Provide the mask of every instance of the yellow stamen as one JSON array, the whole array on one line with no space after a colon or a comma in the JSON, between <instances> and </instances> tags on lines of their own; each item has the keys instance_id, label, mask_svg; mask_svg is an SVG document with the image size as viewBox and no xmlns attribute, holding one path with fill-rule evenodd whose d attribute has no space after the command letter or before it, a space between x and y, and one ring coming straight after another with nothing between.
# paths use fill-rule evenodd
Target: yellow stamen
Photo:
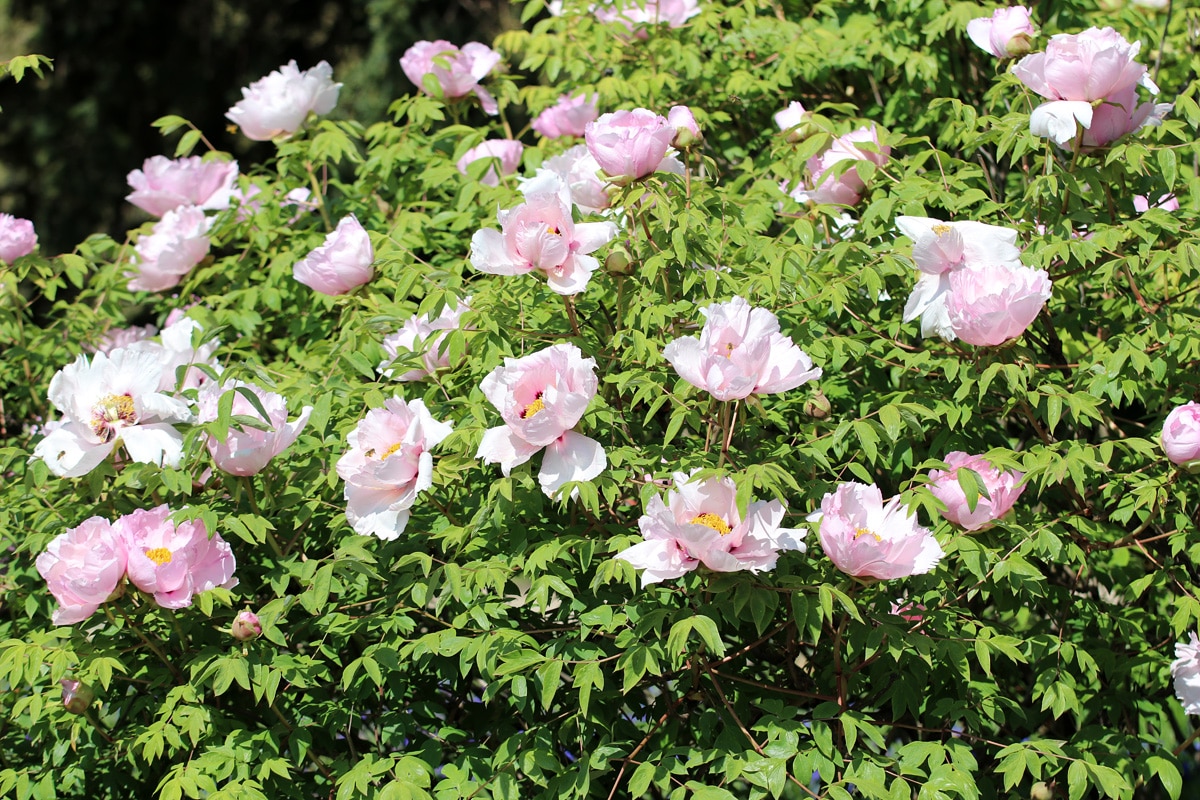
<instances>
[{"instance_id":1,"label":"yellow stamen","mask_svg":"<svg viewBox=\"0 0 1200 800\"><path fill-rule=\"evenodd\" d=\"M145 551L145 556L159 565L169 564L172 560L172 554L167 548L153 548Z\"/></svg>"},{"instance_id":2,"label":"yellow stamen","mask_svg":"<svg viewBox=\"0 0 1200 800\"><path fill-rule=\"evenodd\" d=\"M558 227L552 226L548 226L547 232L553 235L557 235L562 236L561 231Z\"/></svg>"},{"instance_id":3,"label":"yellow stamen","mask_svg":"<svg viewBox=\"0 0 1200 800\"><path fill-rule=\"evenodd\" d=\"M953 230L950 225L942 223L944 224L938 224L932 227L932 231L935 235L940 237L949 233Z\"/></svg>"},{"instance_id":4,"label":"yellow stamen","mask_svg":"<svg viewBox=\"0 0 1200 800\"><path fill-rule=\"evenodd\" d=\"M111 394L101 398L92 408L92 417L90 425L94 433L109 442L115 435L114 427L132 425L137 424L137 417L134 399L128 394Z\"/></svg>"},{"instance_id":5,"label":"yellow stamen","mask_svg":"<svg viewBox=\"0 0 1200 800\"><path fill-rule=\"evenodd\" d=\"M875 538L877 542L882 542L882 537L865 527L858 527L855 532L855 540L865 535L869 535Z\"/></svg>"},{"instance_id":6,"label":"yellow stamen","mask_svg":"<svg viewBox=\"0 0 1200 800\"><path fill-rule=\"evenodd\" d=\"M709 512L705 512L694 517L691 521L692 524L702 525L711 529L722 535L726 535L732 532L732 527L716 514Z\"/></svg>"},{"instance_id":7,"label":"yellow stamen","mask_svg":"<svg viewBox=\"0 0 1200 800\"><path fill-rule=\"evenodd\" d=\"M725 345L726 351L724 355L727 359L731 359L732 353L736 347L735 343L730 342Z\"/></svg>"},{"instance_id":8,"label":"yellow stamen","mask_svg":"<svg viewBox=\"0 0 1200 800\"><path fill-rule=\"evenodd\" d=\"M523 408L520 414L520 419L526 419L535 415L545 409L545 404L542 398L544 392L538 391L533 401Z\"/></svg>"},{"instance_id":9,"label":"yellow stamen","mask_svg":"<svg viewBox=\"0 0 1200 800\"><path fill-rule=\"evenodd\" d=\"M381 460L385 460L387 458L391 455L402 449L402 442L397 442L391 446L380 456Z\"/></svg>"}]
</instances>

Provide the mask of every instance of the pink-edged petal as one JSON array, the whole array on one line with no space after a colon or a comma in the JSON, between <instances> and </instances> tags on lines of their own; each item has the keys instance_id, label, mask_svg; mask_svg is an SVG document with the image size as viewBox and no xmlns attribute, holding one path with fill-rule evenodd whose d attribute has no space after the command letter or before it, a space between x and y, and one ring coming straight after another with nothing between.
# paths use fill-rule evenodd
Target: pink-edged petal
<instances>
[{"instance_id":1,"label":"pink-edged petal","mask_svg":"<svg viewBox=\"0 0 1200 800\"><path fill-rule=\"evenodd\" d=\"M563 267L548 272L547 286L554 292L564 296L579 294L585 290L592 274L599 266L598 262L594 257L587 255L577 255L568 258Z\"/></svg>"},{"instance_id":2,"label":"pink-edged petal","mask_svg":"<svg viewBox=\"0 0 1200 800\"><path fill-rule=\"evenodd\" d=\"M599 442L573 431L567 431L561 438L547 446L539 476L539 482L544 493L552 498L562 486L569 482L590 480L598 476L607 467L607 460L603 447Z\"/></svg>"},{"instance_id":3,"label":"pink-edged petal","mask_svg":"<svg viewBox=\"0 0 1200 800\"><path fill-rule=\"evenodd\" d=\"M508 476L512 468L526 462L544 446L532 444L517 436L507 425L490 428L485 432L476 456L486 463L500 463L504 476Z\"/></svg>"},{"instance_id":4,"label":"pink-edged petal","mask_svg":"<svg viewBox=\"0 0 1200 800\"><path fill-rule=\"evenodd\" d=\"M494 97L486 90L481 87L476 87L473 92L479 100L482 108L485 113L493 116L498 114L498 104Z\"/></svg>"},{"instance_id":5,"label":"pink-edged petal","mask_svg":"<svg viewBox=\"0 0 1200 800\"><path fill-rule=\"evenodd\" d=\"M385 541L396 540L404 530L410 517L409 505L404 498L405 492L398 492L393 489L378 489L359 486L347 483L345 487L345 498L347 502L346 516L355 532L362 535L373 535Z\"/></svg>"}]
</instances>

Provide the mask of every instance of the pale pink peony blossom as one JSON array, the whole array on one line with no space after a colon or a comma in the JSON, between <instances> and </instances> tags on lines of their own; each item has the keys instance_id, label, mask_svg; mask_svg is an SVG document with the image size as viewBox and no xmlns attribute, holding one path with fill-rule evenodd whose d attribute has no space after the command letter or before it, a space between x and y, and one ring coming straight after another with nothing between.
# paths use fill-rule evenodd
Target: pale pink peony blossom
<instances>
[{"instance_id":1,"label":"pale pink peony blossom","mask_svg":"<svg viewBox=\"0 0 1200 800\"><path fill-rule=\"evenodd\" d=\"M157 327L153 325L133 326L125 328L111 328L105 332L95 344L89 347L90 352L102 352L107 354L117 349L128 347L136 343L150 339L157 335L158 331Z\"/></svg>"},{"instance_id":2,"label":"pale pink peony blossom","mask_svg":"<svg viewBox=\"0 0 1200 800\"><path fill-rule=\"evenodd\" d=\"M482 272L501 275L522 275L537 270L545 273L551 290L562 295L572 295L584 291L592 274L599 266L597 259L590 254L613 239L618 231L614 223L608 222L574 223L569 207L556 195L529 196L526 202L512 209L497 212L501 230L481 229L472 236L470 258L473 267Z\"/></svg>"},{"instance_id":3,"label":"pale pink peony blossom","mask_svg":"<svg viewBox=\"0 0 1200 800\"><path fill-rule=\"evenodd\" d=\"M579 348L570 344L558 344L521 358L508 358L482 381L480 388L486 397L500 412L505 424L486 430L476 455L486 463L499 463L505 476L540 451L546 449L539 475L539 483L545 495L553 497L566 482L591 480L600 474L608 463L601 443L573 431L597 391L596 361L591 358L583 358Z\"/></svg>"},{"instance_id":4,"label":"pale pink peony blossom","mask_svg":"<svg viewBox=\"0 0 1200 800\"><path fill-rule=\"evenodd\" d=\"M187 158L169 159L163 156L155 156L145 160L142 169L132 170L127 177L128 184L134 191L125 197L129 202L156 217L161 217L168 211L181 206L196 206L206 210L220 210L228 207L238 173L238 162L204 161L198 155Z\"/></svg>"},{"instance_id":5,"label":"pale pink peony blossom","mask_svg":"<svg viewBox=\"0 0 1200 800\"><path fill-rule=\"evenodd\" d=\"M218 419L220 399L224 393L234 392L231 414L254 417L269 426L270 430L262 430L248 426L241 430L231 427L224 442L220 442L210 436L207 441L207 447L217 467L225 472L238 476L248 476L256 474L266 467L268 462L292 444L306 425L313 408L305 405L294 422L288 423L287 400L278 393L265 390L252 383L234 380L219 386L210 381L199 391L197 412L198 422L210 422ZM250 391L257 397L267 414L265 420L254 406L238 389Z\"/></svg>"},{"instance_id":6,"label":"pale pink peony blossom","mask_svg":"<svg viewBox=\"0 0 1200 800\"><path fill-rule=\"evenodd\" d=\"M374 276L374 251L368 234L353 214L341 219L335 230L327 235L322 245L316 248L293 266L293 278L318 292L333 296L343 294L370 281Z\"/></svg>"},{"instance_id":7,"label":"pale pink peony blossom","mask_svg":"<svg viewBox=\"0 0 1200 800\"><path fill-rule=\"evenodd\" d=\"M690 19L700 13L699 0L620 0L612 5L594 6L594 15L600 22L619 22L640 38L647 38L647 27L665 23L672 29L681 27Z\"/></svg>"},{"instance_id":8,"label":"pale pink peony blossom","mask_svg":"<svg viewBox=\"0 0 1200 800\"><path fill-rule=\"evenodd\" d=\"M1165 419L1161 435L1161 442L1168 459L1174 464L1183 465L1200 459L1200 404L1189 402L1172 410Z\"/></svg>"},{"instance_id":9,"label":"pale pink peony blossom","mask_svg":"<svg viewBox=\"0 0 1200 800\"><path fill-rule=\"evenodd\" d=\"M336 106L341 85L332 81L332 68L325 60L308 70L300 71L294 59L242 90L243 99L229 109L225 116L240 127L243 134L253 140L264 141L289 136L299 130L304 124L310 112L319 115L327 114Z\"/></svg>"},{"instance_id":10,"label":"pale pink peony blossom","mask_svg":"<svg viewBox=\"0 0 1200 800\"><path fill-rule=\"evenodd\" d=\"M344 496L347 503L346 516L354 530L361 535L373 535L384 540L394 540L404 531L410 518L410 511L419 493L432 486L433 463L430 451L453 431L451 423L435 421L419 398L408 402L399 397L386 400L384 409L371 409L348 436L349 450L341 456L336 465L338 475L345 481Z\"/></svg>"},{"instance_id":11,"label":"pale pink peony blossom","mask_svg":"<svg viewBox=\"0 0 1200 800\"><path fill-rule=\"evenodd\" d=\"M37 245L37 238L33 224L30 220L15 217L9 214L0 213L0 261L10 265L17 259L33 252Z\"/></svg>"},{"instance_id":12,"label":"pale pink peony blossom","mask_svg":"<svg viewBox=\"0 0 1200 800\"><path fill-rule=\"evenodd\" d=\"M967 33L972 42L981 49L997 58L1010 58L1028 53L1031 48L1031 39L1036 36L1036 31L1032 23L1029 9L1022 6L996 9L991 16L973 19L967 23Z\"/></svg>"},{"instance_id":13,"label":"pale pink peony blossom","mask_svg":"<svg viewBox=\"0 0 1200 800\"><path fill-rule=\"evenodd\" d=\"M1174 211L1179 210L1181 206L1177 197L1172 193L1170 193L1159 197L1153 208L1160 209L1166 211ZM1133 199L1133 203L1135 210L1139 213L1146 213L1151 207L1147 196L1137 195Z\"/></svg>"},{"instance_id":14,"label":"pale pink peony blossom","mask_svg":"<svg viewBox=\"0 0 1200 800\"><path fill-rule=\"evenodd\" d=\"M468 175L468 165L483 159L495 159L480 179L481 183L490 186L499 186L500 176L507 176L513 174L519 168L524 147L520 141L509 139L487 140L468 150L456 163L457 170L464 175ZM496 169L498 165L500 172L498 176Z\"/></svg>"},{"instance_id":15,"label":"pale pink peony blossom","mask_svg":"<svg viewBox=\"0 0 1200 800\"><path fill-rule=\"evenodd\" d=\"M703 135L691 109L687 106L674 106L669 109L667 118L670 125L677 131L671 145L677 148L684 149L703 139Z\"/></svg>"},{"instance_id":16,"label":"pale pink peony blossom","mask_svg":"<svg viewBox=\"0 0 1200 800\"><path fill-rule=\"evenodd\" d=\"M199 389L211 380L210 376L198 366L203 366L218 375L224 370L214 355L220 344L219 339L212 338L205 341L199 341L199 336L203 331L202 325L190 318L182 316L174 320L169 316L167 325L159 334L159 342L144 341L133 344L132 348L154 353L158 357L162 370L159 390L168 393L190 389ZM180 381L180 370L183 366L187 368ZM199 342L193 347L194 338Z\"/></svg>"},{"instance_id":17,"label":"pale pink peony blossom","mask_svg":"<svg viewBox=\"0 0 1200 800\"><path fill-rule=\"evenodd\" d=\"M899 496L893 497L885 506L879 487L855 482L841 483L834 492L825 495L821 505L819 537L824 552L839 570L853 577L889 580L930 572L945 554L931 532L917 524L916 516L901 506Z\"/></svg>"},{"instance_id":18,"label":"pale pink peony blossom","mask_svg":"<svg viewBox=\"0 0 1200 800\"><path fill-rule=\"evenodd\" d=\"M1026 488L1021 482L1022 473L1010 470L1000 471L981 455L973 455L960 451L951 451L943 460L948 464L949 470L932 470L929 476L929 490L946 507L942 514L949 521L969 531L974 531L986 528L1006 514ZM963 468L970 469L978 475L986 494L979 493L973 510L967 500L966 495L958 478L958 471Z\"/></svg>"},{"instance_id":19,"label":"pale pink peony blossom","mask_svg":"<svg viewBox=\"0 0 1200 800\"><path fill-rule=\"evenodd\" d=\"M702 564L711 570L721 572L744 571L758 572L775 568L780 552L786 550L806 551L802 540L808 530L780 528L784 515L784 506L779 500L751 502L744 520L737 510L736 485L729 477L695 481L688 473L678 472L674 474L674 491L668 491L666 504L658 494L648 504L638 525L645 540L614 556L642 570L642 586L679 577Z\"/></svg>"},{"instance_id":20,"label":"pale pink peony blossom","mask_svg":"<svg viewBox=\"0 0 1200 800\"><path fill-rule=\"evenodd\" d=\"M124 538L128 554L127 571L130 582L144 593L151 595L159 606L169 609L180 609L190 605L195 594L217 588L233 588L238 582L234 575L236 561L228 543L216 532L210 536L204 523L199 519L177 523L170 521L171 511L166 504L149 510L137 510L118 519L113 526Z\"/></svg>"},{"instance_id":21,"label":"pale pink peony blossom","mask_svg":"<svg viewBox=\"0 0 1200 800\"><path fill-rule=\"evenodd\" d=\"M978 346L994 346L1020 336L1035 319L1052 294L1052 285L1047 272L1022 266L989 265L951 271L949 278L949 296L946 302L947 317L954 334L963 341Z\"/></svg>"},{"instance_id":22,"label":"pale pink peony blossom","mask_svg":"<svg viewBox=\"0 0 1200 800\"><path fill-rule=\"evenodd\" d=\"M802 127L808 120L810 115L799 101L792 101L786 108L776 113L773 118L775 123L779 129L787 134L788 141L797 142L804 138L804 133Z\"/></svg>"},{"instance_id":23,"label":"pale pink peony blossom","mask_svg":"<svg viewBox=\"0 0 1200 800\"><path fill-rule=\"evenodd\" d=\"M663 117L642 107L629 111L620 111L604 114L586 126L585 139L589 151L606 174L614 180L626 182L642 178L655 172L662 163L676 134L675 128Z\"/></svg>"},{"instance_id":24,"label":"pale pink peony blossom","mask_svg":"<svg viewBox=\"0 0 1200 800\"><path fill-rule=\"evenodd\" d=\"M246 641L254 639L260 636L262 632L262 625L256 614L248 610L244 610L238 613L231 625L230 632L231 636L239 641Z\"/></svg>"},{"instance_id":25,"label":"pale pink peony blossom","mask_svg":"<svg viewBox=\"0 0 1200 800\"><path fill-rule=\"evenodd\" d=\"M478 84L500 61L502 56L482 43L472 42L460 48L445 40L428 41L423 39L410 47L401 58L400 63L405 74L422 92L428 92L424 77L432 75L444 98L454 99L474 92L486 114L493 115L498 114L498 105L494 97Z\"/></svg>"},{"instance_id":26,"label":"pale pink peony blossom","mask_svg":"<svg viewBox=\"0 0 1200 800\"><path fill-rule=\"evenodd\" d=\"M781 333L776 315L765 309L752 307L743 298L735 297L728 302L712 304L700 311L707 318L699 336L676 339L665 347L664 356L682 379L724 401L738 399L754 394L767 394L787 391L821 376L823 370L813 365L808 355Z\"/></svg>"},{"instance_id":27,"label":"pale pink peony blossom","mask_svg":"<svg viewBox=\"0 0 1200 800\"><path fill-rule=\"evenodd\" d=\"M544 110L535 117L531 124L532 129L540 135L549 139L571 136L576 137L583 136L587 125L600 115L596 103L596 95L589 96L582 94L577 96L564 95L559 98L555 105Z\"/></svg>"},{"instance_id":28,"label":"pale pink peony blossom","mask_svg":"<svg viewBox=\"0 0 1200 800\"><path fill-rule=\"evenodd\" d=\"M82 621L95 612L116 590L125 573L127 556L124 540L108 521L100 517L92 517L54 538L36 560L36 567L40 575L46 580L49 590L58 602L58 607L53 613L52 620L55 625L68 625Z\"/></svg>"},{"instance_id":29,"label":"pale pink peony blossom","mask_svg":"<svg viewBox=\"0 0 1200 800\"><path fill-rule=\"evenodd\" d=\"M183 437L173 424L194 421L186 401L160 393L162 366L156 353L135 347L94 354L91 360L82 355L54 375L49 385L49 399L63 415L61 422L35 448L33 457L42 459L53 474L65 477L79 477L92 471L121 443L133 461L178 467L181 458Z\"/></svg>"},{"instance_id":30,"label":"pale pink peony blossom","mask_svg":"<svg viewBox=\"0 0 1200 800\"><path fill-rule=\"evenodd\" d=\"M175 287L208 253L210 246L208 234L210 223L203 210L196 206L182 206L167 211L153 227L150 234L141 235L136 245L132 272L125 273L130 279L128 285L129 290L162 291Z\"/></svg>"},{"instance_id":31,"label":"pale pink peony blossom","mask_svg":"<svg viewBox=\"0 0 1200 800\"><path fill-rule=\"evenodd\" d=\"M532 178L519 179L519 190L528 198L536 195L557 194L565 207L575 206L585 213L601 213L611 206L610 185L598 176L600 166L585 145L576 145L559 155L547 159Z\"/></svg>"},{"instance_id":32,"label":"pale pink peony blossom","mask_svg":"<svg viewBox=\"0 0 1200 800\"><path fill-rule=\"evenodd\" d=\"M879 143L877 128L873 125L862 127L836 138L827 150L808 159L809 179L788 192L798 202L812 201L818 203L852 206L858 203L865 188L865 183L858 171L858 166L851 166L835 178L833 166L843 161L865 161L881 166L887 163L891 147ZM870 149L860 148L860 144L870 145Z\"/></svg>"},{"instance_id":33,"label":"pale pink peony blossom","mask_svg":"<svg viewBox=\"0 0 1200 800\"><path fill-rule=\"evenodd\" d=\"M431 319L428 314L410 317L403 325L401 330L384 338L382 346L389 357L377 368L383 376L402 382L421 380L450 365L450 353L445 341L449 331L459 329L462 315L470 310L469 306L470 298L445 306L437 317ZM402 351L421 352L423 367L413 368L396 376L390 366Z\"/></svg>"},{"instance_id":34,"label":"pale pink peony blossom","mask_svg":"<svg viewBox=\"0 0 1200 800\"><path fill-rule=\"evenodd\" d=\"M1171 666L1171 673L1173 678L1175 694L1187 714L1200 714L1200 639L1195 632L1189 634L1189 642L1175 644L1175 659Z\"/></svg>"}]
</instances>

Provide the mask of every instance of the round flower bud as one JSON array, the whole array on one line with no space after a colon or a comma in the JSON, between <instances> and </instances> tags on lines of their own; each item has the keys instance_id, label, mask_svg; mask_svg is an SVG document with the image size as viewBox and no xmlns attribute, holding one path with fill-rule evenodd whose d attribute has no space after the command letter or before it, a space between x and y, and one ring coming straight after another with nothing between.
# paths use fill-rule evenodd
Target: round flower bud
<instances>
[{"instance_id":1,"label":"round flower bud","mask_svg":"<svg viewBox=\"0 0 1200 800\"><path fill-rule=\"evenodd\" d=\"M79 715L85 713L94 698L94 692L88 685L76 680L64 678L59 681L62 688L62 701L65 708L69 713Z\"/></svg>"},{"instance_id":2,"label":"round flower bud","mask_svg":"<svg viewBox=\"0 0 1200 800\"><path fill-rule=\"evenodd\" d=\"M258 616L247 609L238 613L231 626L230 632L233 637L240 641L247 641L259 637L263 631Z\"/></svg>"}]
</instances>

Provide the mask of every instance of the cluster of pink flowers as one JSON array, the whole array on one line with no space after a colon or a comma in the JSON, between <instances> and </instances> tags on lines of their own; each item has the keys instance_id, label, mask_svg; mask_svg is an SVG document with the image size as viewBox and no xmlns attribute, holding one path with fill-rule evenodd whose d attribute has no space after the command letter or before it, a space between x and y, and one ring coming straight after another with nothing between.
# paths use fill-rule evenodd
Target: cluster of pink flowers
<instances>
[{"instance_id":1,"label":"cluster of pink flowers","mask_svg":"<svg viewBox=\"0 0 1200 800\"><path fill-rule=\"evenodd\" d=\"M452 424L434 420L421 399L406 401L398 396L386 401L384 408L370 410L348 436L349 450L337 461L336 470L345 483L344 496L347 503L346 517L355 531L363 535L373 535L384 540L394 540L405 530L417 495L432 486L433 464L430 450L451 434Z\"/></svg>"},{"instance_id":2,"label":"cluster of pink flowers","mask_svg":"<svg viewBox=\"0 0 1200 800\"><path fill-rule=\"evenodd\" d=\"M435 319L427 315L415 315L407 319L400 330L384 338L382 346L389 357L377 368L383 376L402 382L421 380L450 365L450 354L445 344L448 331L460 329L462 315L469 311L470 297L453 305L446 305ZM396 375L391 367L392 363L404 351L422 354L422 365Z\"/></svg>"},{"instance_id":3,"label":"cluster of pink flowers","mask_svg":"<svg viewBox=\"0 0 1200 800\"><path fill-rule=\"evenodd\" d=\"M1050 39L1045 52L1027 55L1011 69L1021 82L1048 101L1034 110L1030 119L1030 129L1036 135L1050 138L1058 145L1071 148L1104 146L1146 125L1158 125L1171 108L1170 104L1138 103L1137 87L1142 86L1155 96L1158 92L1145 67L1135 61L1141 43L1130 43L1114 30L1107 28L1092 28L1077 34L1057 34Z\"/></svg>"},{"instance_id":4,"label":"cluster of pink flowers","mask_svg":"<svg viewBox=\"0 0 1200 800\"><path fill-rule=\"evenodd\" d=\"M431 90L425 79L429 76L443 98L452 99L459 98L472 93L478 98L483 109L488 115L496 115L499 109L495 98L478 83L501 61L500 55L485 45L475 42L468 43L461 48L447 41L441 40L432 41L422 40L410 47L400 59L402 69L411 82L424 92Z\"/></svg>"},{"instance_id":5,"label":"cluster of pink flowers","mask_svg":"<svg viewBox=\"0 0 1200 800\"><path fill-rule=\"evenodd\" d=\"M1050 296L1052 288L1047 272L1026 267L1020 263L1016 230L971 221L949 222L924 217L900 216L896 221L901 232L913 241L913 261L921 275L906 304L903 319L907 322L920 317L922 336L938 335L948 341L959 339L974 345L997 345L1021 335L1036 317Z\"/></svg>"},{"instance_id":6,"label":"cluster of pink flowers","mask_svg":"<svg viewBox=\"0 0 1200 800\"><path fill-rule=\"evenodd\" d=\"M303 126L310 112L319 115L328 114L336 105L342 84L332 82L332 66L323 60L312 68L301 72L294 59L242 90L243 99L230 108L225 116L238 126L244 135L253 140L265 141L290 136Z\"/></svg>"},{"instance_id":7,"label":"cluster of pink flowers","mask_svg":"<svg viewBox=\"0 0 1200 800\"><path fill-rule=\"evenodd\" d=\"M1022 6L997 9L991 16L973 19L967 23L967 33L972 42L981 49L997 58L1008 58L1022 55L1030 51L1032 38L1036 36L1029 9Z\"/></svg>"},{"instance_id":8,"label":"cluster of pink flowers","mask_svg":"<svg viewBox=\"0 0 1200 800\"><path fill-rule=\"evenodd\" d=\"M353 214L340 220L335 229L325 237L323 244L295 263L293 267L293 275L296 280L318 292L333 296L344 294L370 281L374 276L374 251L368 234Z\"/></svg>"},{"instance_id":9,"label":"cluster of pink flowers","mask_svg":"<svg viewBox=\"0 0 1200 800\"><path fill-rule=\"evenodd\" d=\"M150 510L137 510L111 523L100 517L92 517L55 538L36 560L36 566L59 605L52 617L56 625L74 624L87 618L115 594L124 578L164 608L177 609L190 605L194 594L216 588L233 588L238 582L233 576L236 564L231 548L217 533L211 535L200 520L175 523L170 520L171 511L165 504Z\"/></svg>"},{"instance_id":10,"label":"cluster of pink flowers","mask_svg":"<svg viewBox=\"0 0 1200 800\"><path fill-rule=\"evenodd\" d=\"M790 189L786 182L782 188L796 201L851 206L859 202L866 187L857 165L850 166L838 174L835 165L845 161L869 162L879 166L886 165L891 147L880 143L876 127L872 125L862 127L836 138L827 150L808 159L808 178ZM803 124L804 108L799 107L799 114L790 106L782 113L784 122L776 122L785 130L793 130L793 134L800 130L795 126Z\"/></svg>"},{"instance_id":11,"label":"cluster of pink flowers","mask_svg":"<svg viewBox=\"0 0 1200 800\"><path fill-rule=\"evenodd\" d=\"M37 238L33 224L30 220L15 217L8 214L0 213L0 262L11 264L17 259L33 252L37 245Z\"/></svg>"}]
</instances>

